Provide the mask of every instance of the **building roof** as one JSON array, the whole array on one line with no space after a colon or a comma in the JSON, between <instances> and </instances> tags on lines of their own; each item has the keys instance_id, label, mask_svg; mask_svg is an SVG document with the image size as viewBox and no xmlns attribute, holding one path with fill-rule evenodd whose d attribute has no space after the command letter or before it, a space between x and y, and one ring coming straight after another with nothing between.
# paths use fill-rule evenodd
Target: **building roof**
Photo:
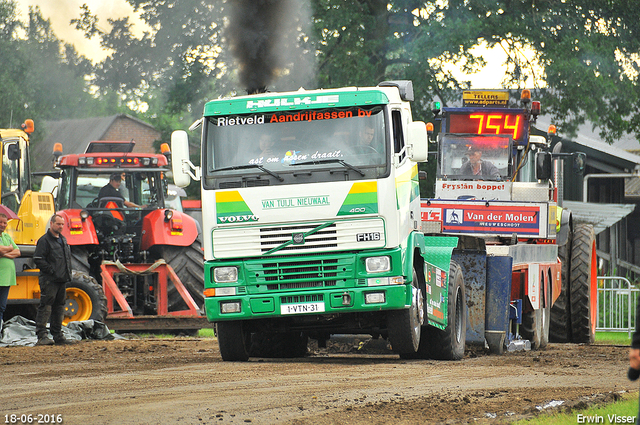
<instances>
[{"instance_id":1,"label":"building roof","mask_svg":"<svg viewBox=\"0 0 640 425\"><path fill-rule=\"evenodd\" d=\"M154 127L145 122L127 114L117 114L111 116L95 118L73 119L57 121L43 121L42 126L45 135L44 139L36 143L30 147L31 163L33 169L41 171L49 170L53 170L53 157L52 153L54 144L59 142L63 144L63 154L76 153L83 153L90 141L100 140L118 118L127 118L134 121L138 124L144 126L154 129Z\"/></svg>"},{"instance_id":2,"label":"building roof","mask_svg":"<svg viewBox=\"0 0 640 425\"><path fill-rule=\"evenodd\" d=\"M633 212L636 206L635 204L616 204L594 203L589 203L565 200L562 207L571 210L574 222L593 224L596 235L605 230L624 218L628 215Z\"/></svg>"},{"instance_id":3,"label":"building roof","mask_svg":"<svg viewBox=\"0 0 640 425\"><path fill-rule=\"evenodd\" d=\"M597 135L590 131L588 125L583 125L580 128L576 137L572 139L562 139L563 147L562 152L584 152L587 156L587 165L606 173L640 173L640 156L614 145L610 145L601 141ZM540 116L535 127L541 129L546 129L551 122L549 116ZM635 142L640 150L640 143Z\"/></svg>"}]
</instances>

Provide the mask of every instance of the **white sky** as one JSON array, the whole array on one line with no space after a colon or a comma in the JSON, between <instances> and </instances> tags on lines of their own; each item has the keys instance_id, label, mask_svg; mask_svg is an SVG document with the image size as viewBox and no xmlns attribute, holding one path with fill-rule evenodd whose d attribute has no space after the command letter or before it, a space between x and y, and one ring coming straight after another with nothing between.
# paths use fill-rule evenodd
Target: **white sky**
<instances>
[{"instance_id":1,"label":"white sky","mask_svg":"<svg viewBox=\"0 0 640 425\"><path fill-rule=\"evenodd\" d=\"M49 19L56 36L66 42L74 45L79 53L97 62L108 56L109 52L101 49L98 40L88 40L70 24L70 20L80 16L80 6L86 3L93 14L97 15L99 19L98 25L104 29L108 26L107 18L118 18L129 16L130 22L134 23L132 30L135 34L140 35L148 29L144 23L136 19L132 7L124 0L17 0L19 19L26 20L29 6L39 6L45 19ZM502 49L498 48L485 54L488 65L484 70L476 74L471 79L473 89L499 89L506 69L502 66L505 58L505 54Z\"/></svg>"}]
</instances>

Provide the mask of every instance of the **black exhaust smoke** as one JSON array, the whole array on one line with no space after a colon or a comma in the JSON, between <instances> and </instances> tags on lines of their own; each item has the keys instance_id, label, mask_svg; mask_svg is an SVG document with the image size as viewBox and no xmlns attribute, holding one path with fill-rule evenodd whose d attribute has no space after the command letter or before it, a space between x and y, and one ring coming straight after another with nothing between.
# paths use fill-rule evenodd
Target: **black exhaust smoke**
<instances>
[{"instance_id":1,"label":"black exhaust smoke","mask_svg":"<svg viewBox=\"0 0 640 425\"><path fill-rule=\"evenodd\" d=\"M295 5L295 0L231 0L229 3L231 7L227 36L232 54L238 63L239 75L241 82L249 94L265 92L267 87L274 79L284 66L283 57L294 48L296 38L294 21L296 21L293 11L298 9Z\"/></svg>"}]
</instances>

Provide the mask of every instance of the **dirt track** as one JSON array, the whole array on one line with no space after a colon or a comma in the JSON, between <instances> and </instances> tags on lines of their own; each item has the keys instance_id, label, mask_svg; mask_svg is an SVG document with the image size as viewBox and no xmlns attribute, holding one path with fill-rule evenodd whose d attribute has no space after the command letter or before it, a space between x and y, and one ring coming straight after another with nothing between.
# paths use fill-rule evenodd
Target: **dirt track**
<instances>
[{"instance_id":1,"label":"dirt track","mask_svg":"<svg viewBox=\"0 0 640 425\"><path fill-rule=\"evenodd\" d=\"M363 424L490 423L499 423L539 413L537 408L555 400L564 402L560 410L597 402L609 402L619 397L620 391L637 391L638 385L626 380L627 348L622 347L551 344L546 351L513 353L501 356L488 355L481 350L469 351L461 362L406 361L386 352L379 342L366 344L358 353L357 346L346 354L344 344L314 353L306 358L290 360L254 359L246 363L222 362L216 340L207 338L176 338L109 341L86 341L71 347L24 347L0 348L0 421L8 414L24 415L32 415L33 423L37 423L38 414L61 415L64 424L239 424L243 423L266 424Z\"/></svg>"}]
</instances>

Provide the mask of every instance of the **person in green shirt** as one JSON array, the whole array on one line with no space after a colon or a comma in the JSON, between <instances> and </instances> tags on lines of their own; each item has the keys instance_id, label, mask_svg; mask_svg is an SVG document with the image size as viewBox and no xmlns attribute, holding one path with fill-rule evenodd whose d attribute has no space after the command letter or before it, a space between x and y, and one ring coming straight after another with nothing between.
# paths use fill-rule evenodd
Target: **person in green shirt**
<instances>
[{"instance_id":1,"label":"person in green shirt","mask_svg":"<svg viewBox=\"0 0 640 425\"><path fill-rule=\"evenodd\" d=\"M9 291L11 286L16 285L16 272L14 259L20 256L20 251L10 235L5 232L8 222L8 218L4 213L0 213L0 333L3 325L3 315L6 308Z\"/></svg>"}]
</instances>

